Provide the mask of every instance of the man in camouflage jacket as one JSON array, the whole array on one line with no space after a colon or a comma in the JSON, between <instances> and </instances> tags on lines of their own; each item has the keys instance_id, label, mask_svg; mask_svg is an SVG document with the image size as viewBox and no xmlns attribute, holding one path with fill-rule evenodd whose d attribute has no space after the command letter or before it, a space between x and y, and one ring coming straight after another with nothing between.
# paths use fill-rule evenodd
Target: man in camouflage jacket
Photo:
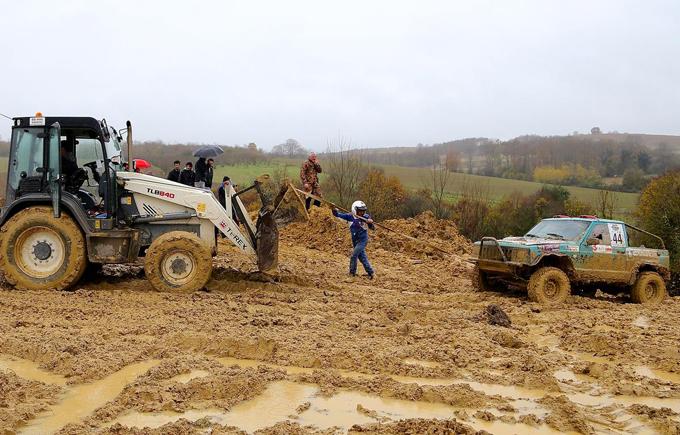
<instances>
[{"instance_id":1,"label":"man in camouflage jacket","mask_svg":"<svg viewBox=\"0 0 680 435\"><path fill-rule=\"evenodd\" d=\"M300 172L300 178L304 191L313 195L321 197L322 195L319 184L318 174L322 172L322 169L318 161L316 154L312 151L306 161L302 164ZM309 209L311 205L312 197L306 197L306 208ZM315 200L314 203L315 206L320 206L319 201Z\"/></svg>"}]
</instances>

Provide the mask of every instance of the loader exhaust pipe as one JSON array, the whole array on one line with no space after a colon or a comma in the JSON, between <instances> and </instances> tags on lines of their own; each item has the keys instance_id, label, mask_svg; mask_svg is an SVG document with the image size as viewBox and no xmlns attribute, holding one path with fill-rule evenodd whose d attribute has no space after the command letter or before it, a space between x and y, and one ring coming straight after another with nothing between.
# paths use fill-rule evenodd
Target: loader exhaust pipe
<instances>
[{"instance_id":1,"label":"loader exhaust pipe","mask_svg":"<svg viewBox=\"0 0 680 435\"><path fill-rule=\"evenodd\" d=\"M132 154L132 129L131 122L129 119L126 123L127 131L126 139L127 149L127 159L130 172L134 172L135 168L133 166L134 164Z\"/></svg>"}]
</instances>

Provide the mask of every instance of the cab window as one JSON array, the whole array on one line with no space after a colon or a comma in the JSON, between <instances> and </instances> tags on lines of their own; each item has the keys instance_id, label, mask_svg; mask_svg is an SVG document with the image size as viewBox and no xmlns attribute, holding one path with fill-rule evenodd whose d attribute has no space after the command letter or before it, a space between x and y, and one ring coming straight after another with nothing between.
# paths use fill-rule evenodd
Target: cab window
<instances>
[{"instance_id":1,"label":"cab window","mask_svg":"<svg viewBox=\"0 0 680 435\"><path fill-rule=\"evenodd\" d=\"M598 244L603 245L611 245L611 239L608 226L607 224L597 224L592 227L589 238L594 238L599 240Z\"/></svg>"},{"instance_id":2,"label":"cab window","mask_svg":"<svg viewBox=\"0 0 680 435\"><path fill-rule=\"evenodd\" d=\"M8 182L12 189L16 191L22 178L33 177L42 177L42 174L36 170L43 167L43 153L44 139L37 136L44 132L43 128L25 128L23 129L15 129L12 140L12 152L9 170Z\"/></svg>"}]
</instances>

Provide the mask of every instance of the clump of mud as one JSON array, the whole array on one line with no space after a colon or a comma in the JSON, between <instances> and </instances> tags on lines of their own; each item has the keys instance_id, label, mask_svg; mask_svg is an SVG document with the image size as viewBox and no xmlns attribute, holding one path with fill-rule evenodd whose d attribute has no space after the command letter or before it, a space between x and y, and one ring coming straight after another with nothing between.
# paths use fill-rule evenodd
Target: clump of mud
<instances>
[{"instance_id":1,"label":"clump of mud","mask_svg":"<svg viewBox=\"0 0 680 435\"><path fill-rule=\"evenodd\" d=\"M414 419L408 419L395 422L385 423L375 423L360 425L354 425L349 432L364 432L374 434L383 434L406 433L410 434L423 433L460 434L475 434L478 432L471 427L454 420L436 420Z\"/></svg>"},{"instance_id":2,"label":"clump of mud","mask_svg":"<svg viewBox=\"0 0 680 435\"><path fill-rule=\"evenodd\" d=\"M470 253L471 249L470 241L460 234L452 221L436 219L432 213L427 211L414 218L404 219L395 219L381 222L386 226L396 231L396 233L379 228L371 232L371 241L368 249L381 249L392 252L398 251L413 257L428 257L443 258L446 254L432 246L433 245L447 252L458 255ZM342 252L351 249L351 243L347 222L333 217L330 210L324 207L312 207L310 211L310 221L294 222L282 229L282 241L326 252ZM410 236L412 239L400 235Z\"/></svg>"},{"instance_id":3,"label":"clump of mud","mask_svg":"<svg viewBox=\"0 0 680 435\"><path fill-rule=\"evenodd\" d=\"M494 326L510 327L512 323L509 317L505 311L499 306L494 304L489 304L482 313L475 317L474 320L487 323Z\"/></svg>"},{"instance_id":4,"label":"clump of mud","mask_svg":"<svg viewBox=\"0 0 680 435\"><path fill-rule=\"evenodd\" d=\"M54 402L61 391L61 387L54 385L47 385L40 382L23 379L17 376L11 371L4 372L0 370L0 433L14 433L11 428L15 428L34 417L39 412L44 410L49 404Z\"/></svg>"}]
</instances>

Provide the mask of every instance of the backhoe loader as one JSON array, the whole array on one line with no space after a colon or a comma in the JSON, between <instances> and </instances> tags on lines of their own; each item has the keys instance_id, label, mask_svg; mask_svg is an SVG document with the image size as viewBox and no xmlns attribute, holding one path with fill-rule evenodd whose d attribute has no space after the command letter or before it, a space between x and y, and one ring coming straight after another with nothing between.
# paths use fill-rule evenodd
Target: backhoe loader
<instances>
[{"instance_id":1,"label":"backhoe loader","mask_svg":"<svg viewBox=\"0 0 680 435\"><path fill-rule=\"evenodd\" d=\"M123 134L127 135L127 159L132 165L132 126L128 120L126 129L118 131L105 122L89 117L46 117L38 112L35 117L13 117L5 206L0 211L0 266L7 282L19 289L68 289L77 283L89 266L100 264L132 263L143 257L145 275L156 290L190 292L203 288L212 275L212 257L216 252L216 238L218 231L244 253L252 257L263 273L277 269L278 231L271 215L272 205L263 205L254 224L238 196L245 191L259 188L258 183L238 193L230 186L225 209L210 191L135 172L133 167L126 171L121 146Z\"/></svg>"}]
</instances>

